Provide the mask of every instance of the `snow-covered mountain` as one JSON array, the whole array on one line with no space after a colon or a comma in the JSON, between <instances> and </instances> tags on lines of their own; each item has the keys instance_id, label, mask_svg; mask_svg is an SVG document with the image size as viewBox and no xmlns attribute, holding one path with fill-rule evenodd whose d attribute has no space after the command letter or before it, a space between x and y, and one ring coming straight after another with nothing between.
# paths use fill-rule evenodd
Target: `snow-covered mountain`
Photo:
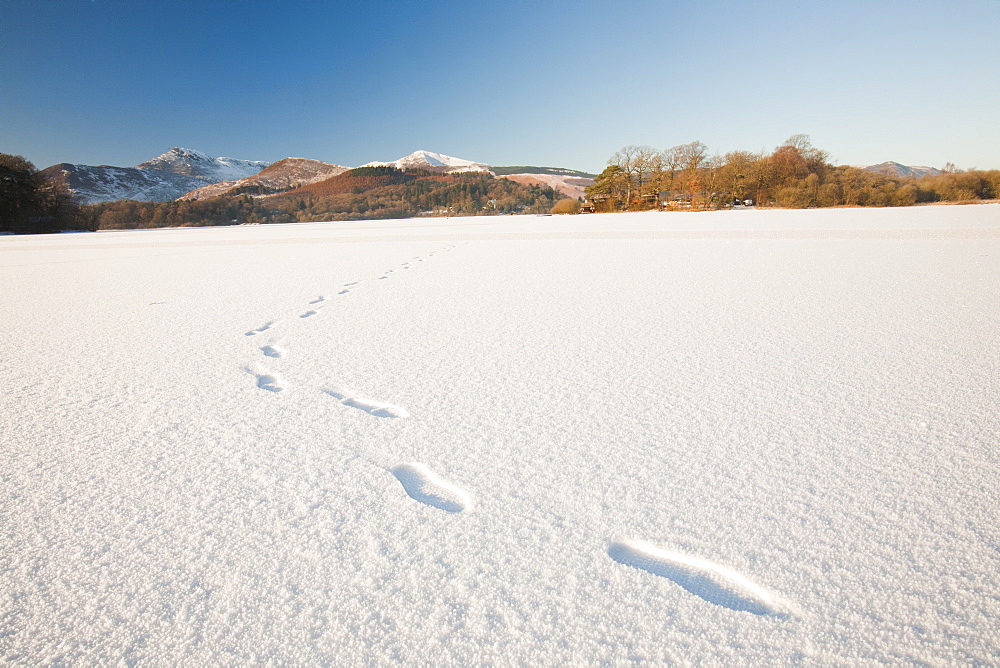
<instances>
[{"instance_id":1,"label":"snow-covered mountain","mask_svg":"<svg viewBox=\"0 0 1000 668\"><path fill-rule=\"evenodd\" d=\"M285 158L274 163L257 173L241 179L224 181L200 187L179 197L178 199L189 200L205 199L232 193L237 190L258 188L261 192L288 190L320 181L340 174L349 170L349 167L327 163L322 161L302 158Z\"/></svg>"},{"instance_id":2,"label":"snow-covered mountain","mask_svg":"<svg viewBox=\"0 0 1000 668\"><path fill-rule=\"evenodd\" d=\"M435 172L446 173L469 172L490 172L490 165L423 150L418 150L400 159L389 162L371 162L362 166L392 166L402 169L423 169Z\"/></svg>"},{"instance_id":3,"label":"snow-covered mountain","mask_svg":"<svg viewBox=\"0 0 1000 668\"><path fill-rule=\"evenodd\" d=\"M876 172L890 176L900 178L918 178L930 175L943 174L942 170L926 166L908 166L892 161L888 161L875 165L864 167L865 170Z\"/></svg>"},{"instance_id":4,"label":"snow-covered mountain","mask_svg":"<svg viewBox=\"0 0 1000 668\"><path fill-rule=\"evenodd\" d=\"M42 170L42 174L51 179L65 184L73 196L74 201L80 204L87 204L126 199L145 201L167 201L175 199L179 195L205 184L205 180L161 170L150 170L134 168L61 163Z\"/></svg>"},{"instance_id":5,"label":"snow-covered mountain","mask_svg":"<svg viewBox=\"0 0 1000 668\"><path fill-rule=\"evenodd\" d=\"M256 174L271 164L270 162L245 160L226 157L215 158L196 150L176 147L150 160L136 165L136 169L159 170L216 182L241 179Z\"/></svg>"},{"instance_id":6,"label":"snow-covered mountain","mask_svg":"<svg viewBox=\"0 0 1000 668\"><path fill-rule=\"evenodd\" d=\"M125 199L145 201L169 201L202 186L225 180L239 179L258 173L271 163L230 158L214 158L198 151L174 147L168 152L133 167L96 166L62 163L47 168L41 172L49 178L64 183L78 203L84 204Z\"/></svg>"}]
</instances>

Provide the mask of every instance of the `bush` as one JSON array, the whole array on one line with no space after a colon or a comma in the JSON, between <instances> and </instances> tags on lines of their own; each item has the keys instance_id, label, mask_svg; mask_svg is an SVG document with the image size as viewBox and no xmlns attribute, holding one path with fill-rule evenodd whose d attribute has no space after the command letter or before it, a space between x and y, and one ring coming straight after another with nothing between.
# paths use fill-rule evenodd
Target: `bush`
<instances>
[{"instance_id":1,"label":"bush","mask_svg":"<svg viewBox=\"0 0 1000 668\"><path fill-rule=\"evenodd\" d=\"M550 212L553 214L575 214L579 213L580 207L580 203L576 200L567 198L559 201L551 208Z\"/></svg>"},{"instance_id":2,"label":"bush","mask_svg":"<svg viewBox=\"0 0 1000 668\"><path fill-rule=\"evenodd\" d=\"M892 206L910 206L916 203L918 198L918 190L916 186L912 184L906 184L895 191L892 195Z\"/></svg>"}]
</instances>

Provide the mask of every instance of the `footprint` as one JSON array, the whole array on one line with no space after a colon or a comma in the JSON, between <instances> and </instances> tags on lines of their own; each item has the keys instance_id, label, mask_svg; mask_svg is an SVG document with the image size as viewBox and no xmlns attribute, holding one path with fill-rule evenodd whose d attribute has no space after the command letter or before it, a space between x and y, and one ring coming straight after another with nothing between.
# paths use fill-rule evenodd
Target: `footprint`
<instances>
[{"instance_id":1,"label":"footprint","mask_svg":"<svg viewBox=\"0 0 1000 668\"><path fill-rule=\"evenodd\" d=\"M791 616L788 606L773 594L731 569L702 559L664 550L643 541L612 542L606 552L615 561L671 580L688 591L711 603L734 610L748 612L759 615L772 615L785 618Z\"/></svg>"},{"instance_id":2,"label":"footprint","mask_svg":"<svg viewBox=\"0 0 1000 668\"><path fill-rule=\"evenodd\" d=\"M390 471L399 481L408 495L415 500L439 509L454 513L472 509L472 497L464 490L441 478L424 464L420 463L407 463L392 467Z\"/></svg>"},{"instance_id":3,"label":"footprint","mask_svg":"<svg viewBox=\"0 0 1000 668\"><path fill-rule=\"evenodd\" d=\"M398 406L361 397L353 396L353 392L341 391L323 390L323 392L335 398L343 405L365 411L367 413L376 417L391 418L406 418L410 417L405 408Z\"/></svg>"},{"instance_id":4,"label":"footprint","mask_svg":"<svg viewBox=\"0 0 1000 668\"><path fill-rule=\"evenodd\" d=\"M248 372L255 376L258 388L271 392L278 393L284 391L286 384L277 374L259 373L247 369Z\"/></svg>"},{"instance_id":5,"label":"footprint","mask_svg":"<svg viewBox=\"0 0 1000 668\"><path fill-rule=\"evenodd\" d=\"M299 316L301 318L308 318L314 316L318 314L318 310L309 310Z\"/></svg>"},{"instance_id":6,"label":"footprint","mask_svg":"<svg viewBox=\"0 0 1000 668\"><path fill-rule=\"evenodd\" d=\"M350 288L346 288L338 292L338 295L342 295L350 293L352 291Z\"/></svg>"},{"instance_id":7,"label":"footprint","mask_svg":"<svg viewBox=\"0 0 1000 668\"><path fill-rule=\"evenodd\" d=\"M307 302L311 305L318 304L323 302L326 301L326 297L321 295L316 298L316 299L309 302Z\"/></svg>"},{"instance_id":8,"label":"footprint","mask_svg":"<svg viewBox=\"0 0 1000 668\"><path fill-rule=\"evenodd\" d=\"M276 321L269 321L263 325L253 330L249 331L244 334L247 336L254 336L270 329L273 327Z\"/></svg>"},{"instance_id":9,"label":"footprint","mask_svg":"<svg viewBox=\"0 0 1000 668\"><path fill-rule=\"evenodd\" d=\"M265 356L275 358L280 358L284 355L286 351L282 348L276 345L265 345L260 348L261 351Z\"/></svg>"}]
</instances>

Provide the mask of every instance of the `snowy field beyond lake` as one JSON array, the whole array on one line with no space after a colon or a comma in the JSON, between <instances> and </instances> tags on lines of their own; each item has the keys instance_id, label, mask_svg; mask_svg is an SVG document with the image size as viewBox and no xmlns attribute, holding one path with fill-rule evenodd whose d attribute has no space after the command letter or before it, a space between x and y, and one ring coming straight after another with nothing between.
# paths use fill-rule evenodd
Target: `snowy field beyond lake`
<instances>
[{"instance_id":1,"label":"snowy field beyond lake","mask_svg":"<svg viewBox=\"0 0 1000 668\"><path fill-rule=\"evenodd\" d=\"M0 661L24 664L593 664L600 663L857 664L877 661L1000 664L1000 204L952 207L430 219L0 237L0 439Z\"/></svg>"}]
</instances>

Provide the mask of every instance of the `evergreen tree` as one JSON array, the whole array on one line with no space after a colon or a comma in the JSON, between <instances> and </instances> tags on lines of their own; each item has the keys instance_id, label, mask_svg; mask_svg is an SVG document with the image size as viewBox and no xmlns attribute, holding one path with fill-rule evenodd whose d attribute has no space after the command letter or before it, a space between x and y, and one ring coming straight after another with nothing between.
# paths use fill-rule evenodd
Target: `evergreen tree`
<instances>
[{"instance_id":1,"label":"evergreen tree","mask_svg":"<svg viewBox=\"0 0 1000 668\"><path fill-rule=\"evenodd\" d=\"M0 230L18 233L42 233L78 227L76 223L76 209L72 204L69 194L61 184L47 180L30 161L21 156L0 153Z\"/></svg>"}]
</instances>

